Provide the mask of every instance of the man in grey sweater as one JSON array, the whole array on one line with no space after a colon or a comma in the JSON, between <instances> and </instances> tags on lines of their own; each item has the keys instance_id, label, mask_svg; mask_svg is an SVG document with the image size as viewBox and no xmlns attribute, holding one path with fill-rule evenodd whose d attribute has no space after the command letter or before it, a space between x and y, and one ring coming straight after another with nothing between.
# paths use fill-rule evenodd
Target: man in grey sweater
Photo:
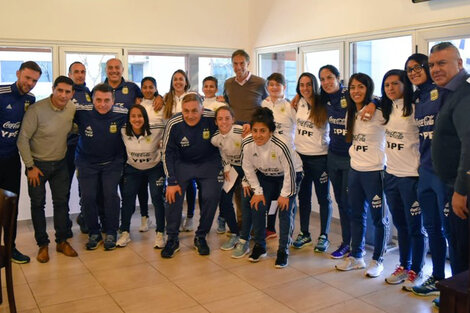
<instances>
[{"instance_id":1,"label":"man in grey sweater","mask_svg":"<svg viewBox=\"0 0 470 313\"><path fill-rule=\"evenodd\" d=\"M73 95L73 82L69 77L59 76L54 82L51 96L40 101L29 107L24 117L17 143L20 154L27 169L28 191L31 201L31 213L35 234L35 238L39 247L37 259L41 264L49 261L48 247L49 239L46 230L45 204L46 192L45 185L48 181L51 190L53 202L55 237L57 245L55 250L73 258L77 253L66 240L68 231L70 232L68 200L69 181L67 165L65 158L67 147L67 136L72 128L75 111L75 105L70 101Z\"/></svg>"}]
</instances>

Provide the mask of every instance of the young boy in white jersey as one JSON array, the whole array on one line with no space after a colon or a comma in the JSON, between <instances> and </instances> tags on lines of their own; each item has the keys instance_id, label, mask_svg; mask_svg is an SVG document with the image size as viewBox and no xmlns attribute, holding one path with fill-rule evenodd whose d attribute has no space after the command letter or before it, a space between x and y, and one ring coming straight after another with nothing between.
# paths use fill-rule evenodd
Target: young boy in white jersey
<instances>
[{"instance_id":1,"label":"young boy in white jersey","mask_svg":"<svg viewBox=\"0 0 470 313\"><path fill-rule=\"evenodd\" d=\"M275 133L282 140L293 150L295 150L294 142L296 122L296 113L289 101L285 97L286 81L283 75L279 73L272 73L267 79L267 89L269 96L261 102L261 106L268 108L273 112L274 120L276 128ZM276 238L277 234L275 228L276 214L268 215L268 219L266 233L266 239ZM301 162L299 157L295 152L292 157Z\"/></svg>"},{"instance_id":2,"label":"young boy in white jersey","mask_svg":"<svg viewBox=\"0 0 470 313\"><path fill-rule=\"evenodd\" d=\"M218 79L212 76L209 76L203 79L203 86L202 90L204 94L204 98L203 105L205 109L209 109L210 110L215 111L220 107L226 105L225 103L217 101L216 93L218 92Z\"/></svg>"}]
</instances>

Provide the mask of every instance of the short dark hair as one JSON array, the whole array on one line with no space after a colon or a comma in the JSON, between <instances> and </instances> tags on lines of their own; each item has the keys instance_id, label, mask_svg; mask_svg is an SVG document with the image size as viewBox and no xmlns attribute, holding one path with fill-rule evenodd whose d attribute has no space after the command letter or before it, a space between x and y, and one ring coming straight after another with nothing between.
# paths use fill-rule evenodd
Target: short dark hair
<instances>
[{"instance_id":1,"label":"short dark hair","mask_svg":"<svg viewBox=\"0 0 470 313\"><path fill-rule=\"evenodd\" d=\"M212 76L208 76L204 78L202 84L203 82L203 86L206 81L213 81L215 84L217 88L218 84L218 81L216 77Z\"/></svg>"},{"instance_id":2,"label":"short dark hair","mask_svg":"<svg viewBox=\"0 0 470 313\"><path fill-rule=\"evenodd\" d=\"M453 49L458 55L460 58L460 54L458 48L450 42L441 42L436 44L431 48L430 52L431 54L437 52L447 49Z\"/></svg>"},{"instance_id":3,"label":"short dark hair","mask_svg":"<svg viewBox=\"0 0 470 313\"><path fill-rule=\"evenodd\" d=\"M340 73L338 69L334 66L330 64L329 64L322 66L319 70L318 75L320 78L320 74L322 70L326 69L333 73L338 80L340 79Z\"/></svg>"},{"instance_id":4,"label":"short dark hair","mask_svg":"<svg viewBox=\"0 0 470 313\"><path fill-rule=\"evenodd\" d=\"M183 104L187 102L193 101L197 101L201 107L203 105L203 101L201 96L198 94L194 92L191 92L187 94L183 97L181 104Z\"/></svg>"},{"instance_id":5,"label":"short dark hair","mask_svg":"<svg viewBox=\"0 0 470 313\"><path fill-rule=\"evenodd\" d=\"M42 71L41 68L36 62L32 61L26 61L21 64L19 70L20 71L27 68L34 71L39 72L40 75L42 75Z\"/></svg>"},{"instance_id":6,"label":"short dark hair","mask_svg":"<svg viewBox=\"0 0 470 313\"><path fill-rule=\"evenodd\" d=\"M273 112L268 108L264 107L258 107L252 116L252 118L250 124L251 128L256 123L262 123L266 125L270 131L270 132L274 132L276 127L274 120Z\"/></svg>"},{"instance_id":7,"label":"short dark hair","mask_svg":"<svg viewBox=\"0 0 470 313\"><path fill-rule=\"evenodd\" d=\"M112 94L113 100L115 97L113 90L114 91L112 87L109 84L105 83L100 83L93 88L92 92L92 96L94 96L95 92L98 91L106 93L106 92L110 92Z\"/></svg>"},{"instance_id":8,"label":"short dark hair","mask_svg":"<svg viewBox=\"0 0 470 313\"><path fill-rule=\"evenodd\" d=\"M246 62L250 63L250 57L248 53L244 50L243 49L239 49L235 51L232 54L232 55L231 59L233 60L235 56L241 56L245 58Z\"/></svg>"},{"instance_id":9,"label":"short dark hair","mask_svg":"<svg viewBox=\"0 0 470 313\"><path fill-rule=\"evenodd\" d=\"M74 61L76 62L71 63L68 69L68 71L70 74L73 66L74 65L79 64L84 66L85 68L85 66L82 62L78 61Z\"/></svg>"},{"instance_id":10,"label":"short dark hair","mask_svg":"<svg viewBox=\"0 0 470 313\"><path fill-rule=\"evenodd\" d=\"M145 136L151 135L151 134L148 115L146 110L142 105L138 104L135 104L131 106L131 107L128 111L127 116L127 120L125 128L125 132L126 136L133 136L132 126L130 122L130 117L131 111L135 108L140 110L144 120L142 127L143 132Z\"/></svg>"},{"instance_id":11,"label":"short dark hair","mask_svg":"<svg viewBox=\"0 0 470 313\"><path fill-rule=\"evenodd\" d=\"M72 79L66 76L61 75L56 78L53 84L53 88L56 88L59 83L64 83L72 86L72 90L74 90L74 84Z\"/></svg>"},{"instance_id":12,"label":"short dark hair","mask_svg":"<svg viewBox=\"0 0 470 313\"><path fill-rule=\"evenodd\" d=\"M280 73L274 72L276 73L273 73L267 77L266 82L268 85L269 81L274 81L278 83L284 85L282 86L286 86L286 81L284 76Z\"/></svg>"}]
</instances>

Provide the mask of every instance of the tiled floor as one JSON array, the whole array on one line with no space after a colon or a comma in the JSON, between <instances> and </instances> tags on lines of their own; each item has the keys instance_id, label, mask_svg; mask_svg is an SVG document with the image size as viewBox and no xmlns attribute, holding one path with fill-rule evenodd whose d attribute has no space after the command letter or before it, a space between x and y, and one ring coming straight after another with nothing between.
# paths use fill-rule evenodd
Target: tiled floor
<instances>
[{"instance_id":1,"label":"tiled floor","mask_svg":"<svg viewBox=\"0 0 470 313\"><path fill-rule=\"evenodd\" d=\"M362 271L338 272L333 268L337 261L331 259L325 254L315 254L311 246L301 250L291 249L288 268L275 270L274 265L277 240L268 240L268 257L256 264L250 263L247 258L235 260L230 257L231 253L217 249L226 238L212 231L208 237L212 253L205 257L197 255L193 247L193 232L180 235L181 249L173 259L161 259L159 250L153 249L154 232L140 233L136 230L141 220L135 214L131 231L132 241L127 247L106 252L101 248L94 251L87 251L83 248L88 236L80 234L78 227L74 225L74 238L70 241L79 254L79 258L68 258L55 252L55 244L50 245L50 261L45 264L38 263L35 258L37 252L31 224L27 222L20 222L17 245L21 251L31 256L31 264L14 265L15 296L19 312L64 312L68 313L81 312L174 312L183 313L222 312L259 313L312 312L370 313L387 312L436 312L431 306L432 297L418 297L400 290L400 286L389 286L384 281L384 276L392 272L398 261L397 251L391 251L385 257L385 270L382 276L374 279L366 278ZM331 251L339 242L338 225L333 223L330 238L332 242ZM4 304L0 305L0 313L9 311L5 285L2 279L2 291L4 295ZM318 228L319 220L312 216L311 229L315 232ZM428 258L425 271L430 272L430 262ZM367 251L366 261L370 259L371 251ZM48 221L50 228L53 221Z\"/></svg>"}]
</instances>

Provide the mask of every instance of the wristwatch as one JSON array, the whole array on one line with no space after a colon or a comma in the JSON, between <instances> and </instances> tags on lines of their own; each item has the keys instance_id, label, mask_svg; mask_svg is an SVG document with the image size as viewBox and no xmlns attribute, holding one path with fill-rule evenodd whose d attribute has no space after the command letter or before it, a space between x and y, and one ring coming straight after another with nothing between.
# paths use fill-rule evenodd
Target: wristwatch
<instances>
[{"instance_id":1,"label":"wristwatch","mask_svg":"<svg viewBox=\"0 0 470 313\"><path fill-rule=\"evenodd\" d=\"M33 166L29 167L27 167L28 172L29 171L33 169Z\"/></svg>"}]
</instances>

